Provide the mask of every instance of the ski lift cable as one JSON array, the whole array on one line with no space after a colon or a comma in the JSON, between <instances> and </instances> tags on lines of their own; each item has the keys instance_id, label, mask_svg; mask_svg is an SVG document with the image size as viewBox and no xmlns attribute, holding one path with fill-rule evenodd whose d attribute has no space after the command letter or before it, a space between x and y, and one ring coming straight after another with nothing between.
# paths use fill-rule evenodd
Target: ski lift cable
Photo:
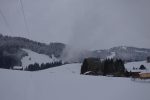
<instances>
[{"instance_id":1,"label":"ski lift cable","mask_svg":"<svg viewBox=\"0 0 150 100\"><path fill-rule=\"evenodd\" d=\"M10 33L13 33L11 28L10 27L10 26L5 16L1 10L0 8L0 16L1 14L3 21L4 19L4 22Z\"/></svg>"},{"instance_id":2,"label":"ski lift cable","mask_svg":"<svg viewBox=\"0 0 150 100\"><path fill-rule=\"evenodd\" d=\"M22 12L25 25L25 27L28 33L29 33L29 30L27 20L25 15L24 6L22 0L19 0L21 6L21 10Z\"/></svg>"}]
</instances>

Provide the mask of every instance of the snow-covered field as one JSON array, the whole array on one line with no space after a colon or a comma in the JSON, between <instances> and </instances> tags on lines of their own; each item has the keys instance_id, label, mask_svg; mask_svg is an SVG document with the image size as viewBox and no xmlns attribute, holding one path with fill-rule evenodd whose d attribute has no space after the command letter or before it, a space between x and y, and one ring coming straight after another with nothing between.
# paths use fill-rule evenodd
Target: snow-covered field
<instances>
[{"instance_id":1,"label":"snow-covered field","mask_svg":"<svg viewBox=\"0 0 150 100\"><path fill-rule=\"evenodd\" d=\"M65 65L58 67L52 68L45 70L34 72L19 71L11 70L0 69L0 100L150 100L150 82L137 81L133 81L132 82L130 78L117 78L98 76L89 76L79 75L80 71L80 68L81 64L67 64L69 65Z\"/></svg>"}]
</instances>

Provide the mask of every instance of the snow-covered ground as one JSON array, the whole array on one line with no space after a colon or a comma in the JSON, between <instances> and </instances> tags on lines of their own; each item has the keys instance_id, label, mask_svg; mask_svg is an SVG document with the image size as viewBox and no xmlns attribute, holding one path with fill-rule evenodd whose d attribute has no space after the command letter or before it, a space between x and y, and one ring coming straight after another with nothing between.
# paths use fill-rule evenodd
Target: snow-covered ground
<instances>
[{"instance_id":1,"label":"snow-covered ground","mask_svg":"<svg viewBox=\"0 0 150 100\"><path fill-rule=\"evenodd\" d=\"M22 66L25 67L31 64L38 63L38 64L47 63L58 61L59 60L52 55L52 58L51 58L48 56L43 54L39 54L30 50L26 49L21 49L28 53L28 56L23 57L21 61L22 61Z\"/></svg>"},{"instance_id":2,"label":"snow-covered ground","mask_svg":"<svg viewBox=\"0 0 150 100\"><path fill-rule=\"evenodd\" d=\"M135 81L131 81L131 79L129 78L117 78L98 76L88 76L80 75L80 68L81 64L67 64L69 65L65 65L58 67L52 68L45 70L34 72L19 71L15 70L10 70L0 69L0 100L150 100L150 82Z\"/></svg>"}]
</instances>

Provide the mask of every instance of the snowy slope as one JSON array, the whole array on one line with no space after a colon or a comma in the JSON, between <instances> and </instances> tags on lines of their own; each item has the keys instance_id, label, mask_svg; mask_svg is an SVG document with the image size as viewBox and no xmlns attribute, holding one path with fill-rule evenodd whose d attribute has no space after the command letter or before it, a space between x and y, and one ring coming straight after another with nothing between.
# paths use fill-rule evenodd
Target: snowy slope
<instances>
[{"instance_id":1,"label":"snowy slope","mask_svg":"<svg viewBox=\"0 0 150 100\"><path fill-rule=\"evenodd\" d=\"M131 79L127 78L117 78L98 76L89 76L79 75L80 67L81 64L67 64L69 65L65 65L58 67L36 72L16 71L1 69L0 70L0 99L3 100L150 100L150 82L141 82L131 81Z\"/></svg>"},{"instance_id":2,"label":"snowy slope","mask_svg":"<svg viewBox=\"0 0 150 100\"><path fill-rule=\"evenodd\" d=\"M52 58L51 58L48 56L43 54L39 54L30 50L26 49L21 49L28 53L28 56L23 57L21 61L22 61L22 66L25 67L31 64L38 63L39 64L51 62L57 61L59 60L52 55Z\"/></svg>"},{"instance_id":3,"label":"snowy slope","mask_svg":"<svg viewBox=\"0 0 150 100\"><path fill-rule=\"evenodd\" d=\"M111 52L111 55L106 57L108 58L106 59L111 59L115 57L116 55L116 53L115 52Z\"/></svg>"},{"instance_id":4,"label":"snowy slope","mask_svg":"<svg viewBox=\"0 0 150 100\"><path fill-rule=\"evenodd\" d=\"M75 63L77 64L70 64L64 65L57 67L52 68L44 70L43 72L46 71L44 72L53 73L66 74L73 74L80 75L81 64L79 63Z\"/></svg>"}]
</instances>

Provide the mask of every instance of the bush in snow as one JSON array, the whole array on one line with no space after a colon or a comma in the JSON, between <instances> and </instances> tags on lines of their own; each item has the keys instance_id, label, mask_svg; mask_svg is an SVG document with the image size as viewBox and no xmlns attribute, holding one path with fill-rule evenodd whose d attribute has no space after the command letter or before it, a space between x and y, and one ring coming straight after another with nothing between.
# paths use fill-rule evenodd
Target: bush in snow
<instances>
[{"instance_id":1,"label":"bush in snow","mask_svg":"<svg viewBox=\"0 0 150 100\"><path fill-rule=\"evenodd\" d=\"M61 61L57 61L57 62L48 63L44 64L43 62L40 66L38 63L32 64L31 64L24 70L29 71L36 71L50 68L62 65L62 62Z\"/></svg>"}]
</instances>

